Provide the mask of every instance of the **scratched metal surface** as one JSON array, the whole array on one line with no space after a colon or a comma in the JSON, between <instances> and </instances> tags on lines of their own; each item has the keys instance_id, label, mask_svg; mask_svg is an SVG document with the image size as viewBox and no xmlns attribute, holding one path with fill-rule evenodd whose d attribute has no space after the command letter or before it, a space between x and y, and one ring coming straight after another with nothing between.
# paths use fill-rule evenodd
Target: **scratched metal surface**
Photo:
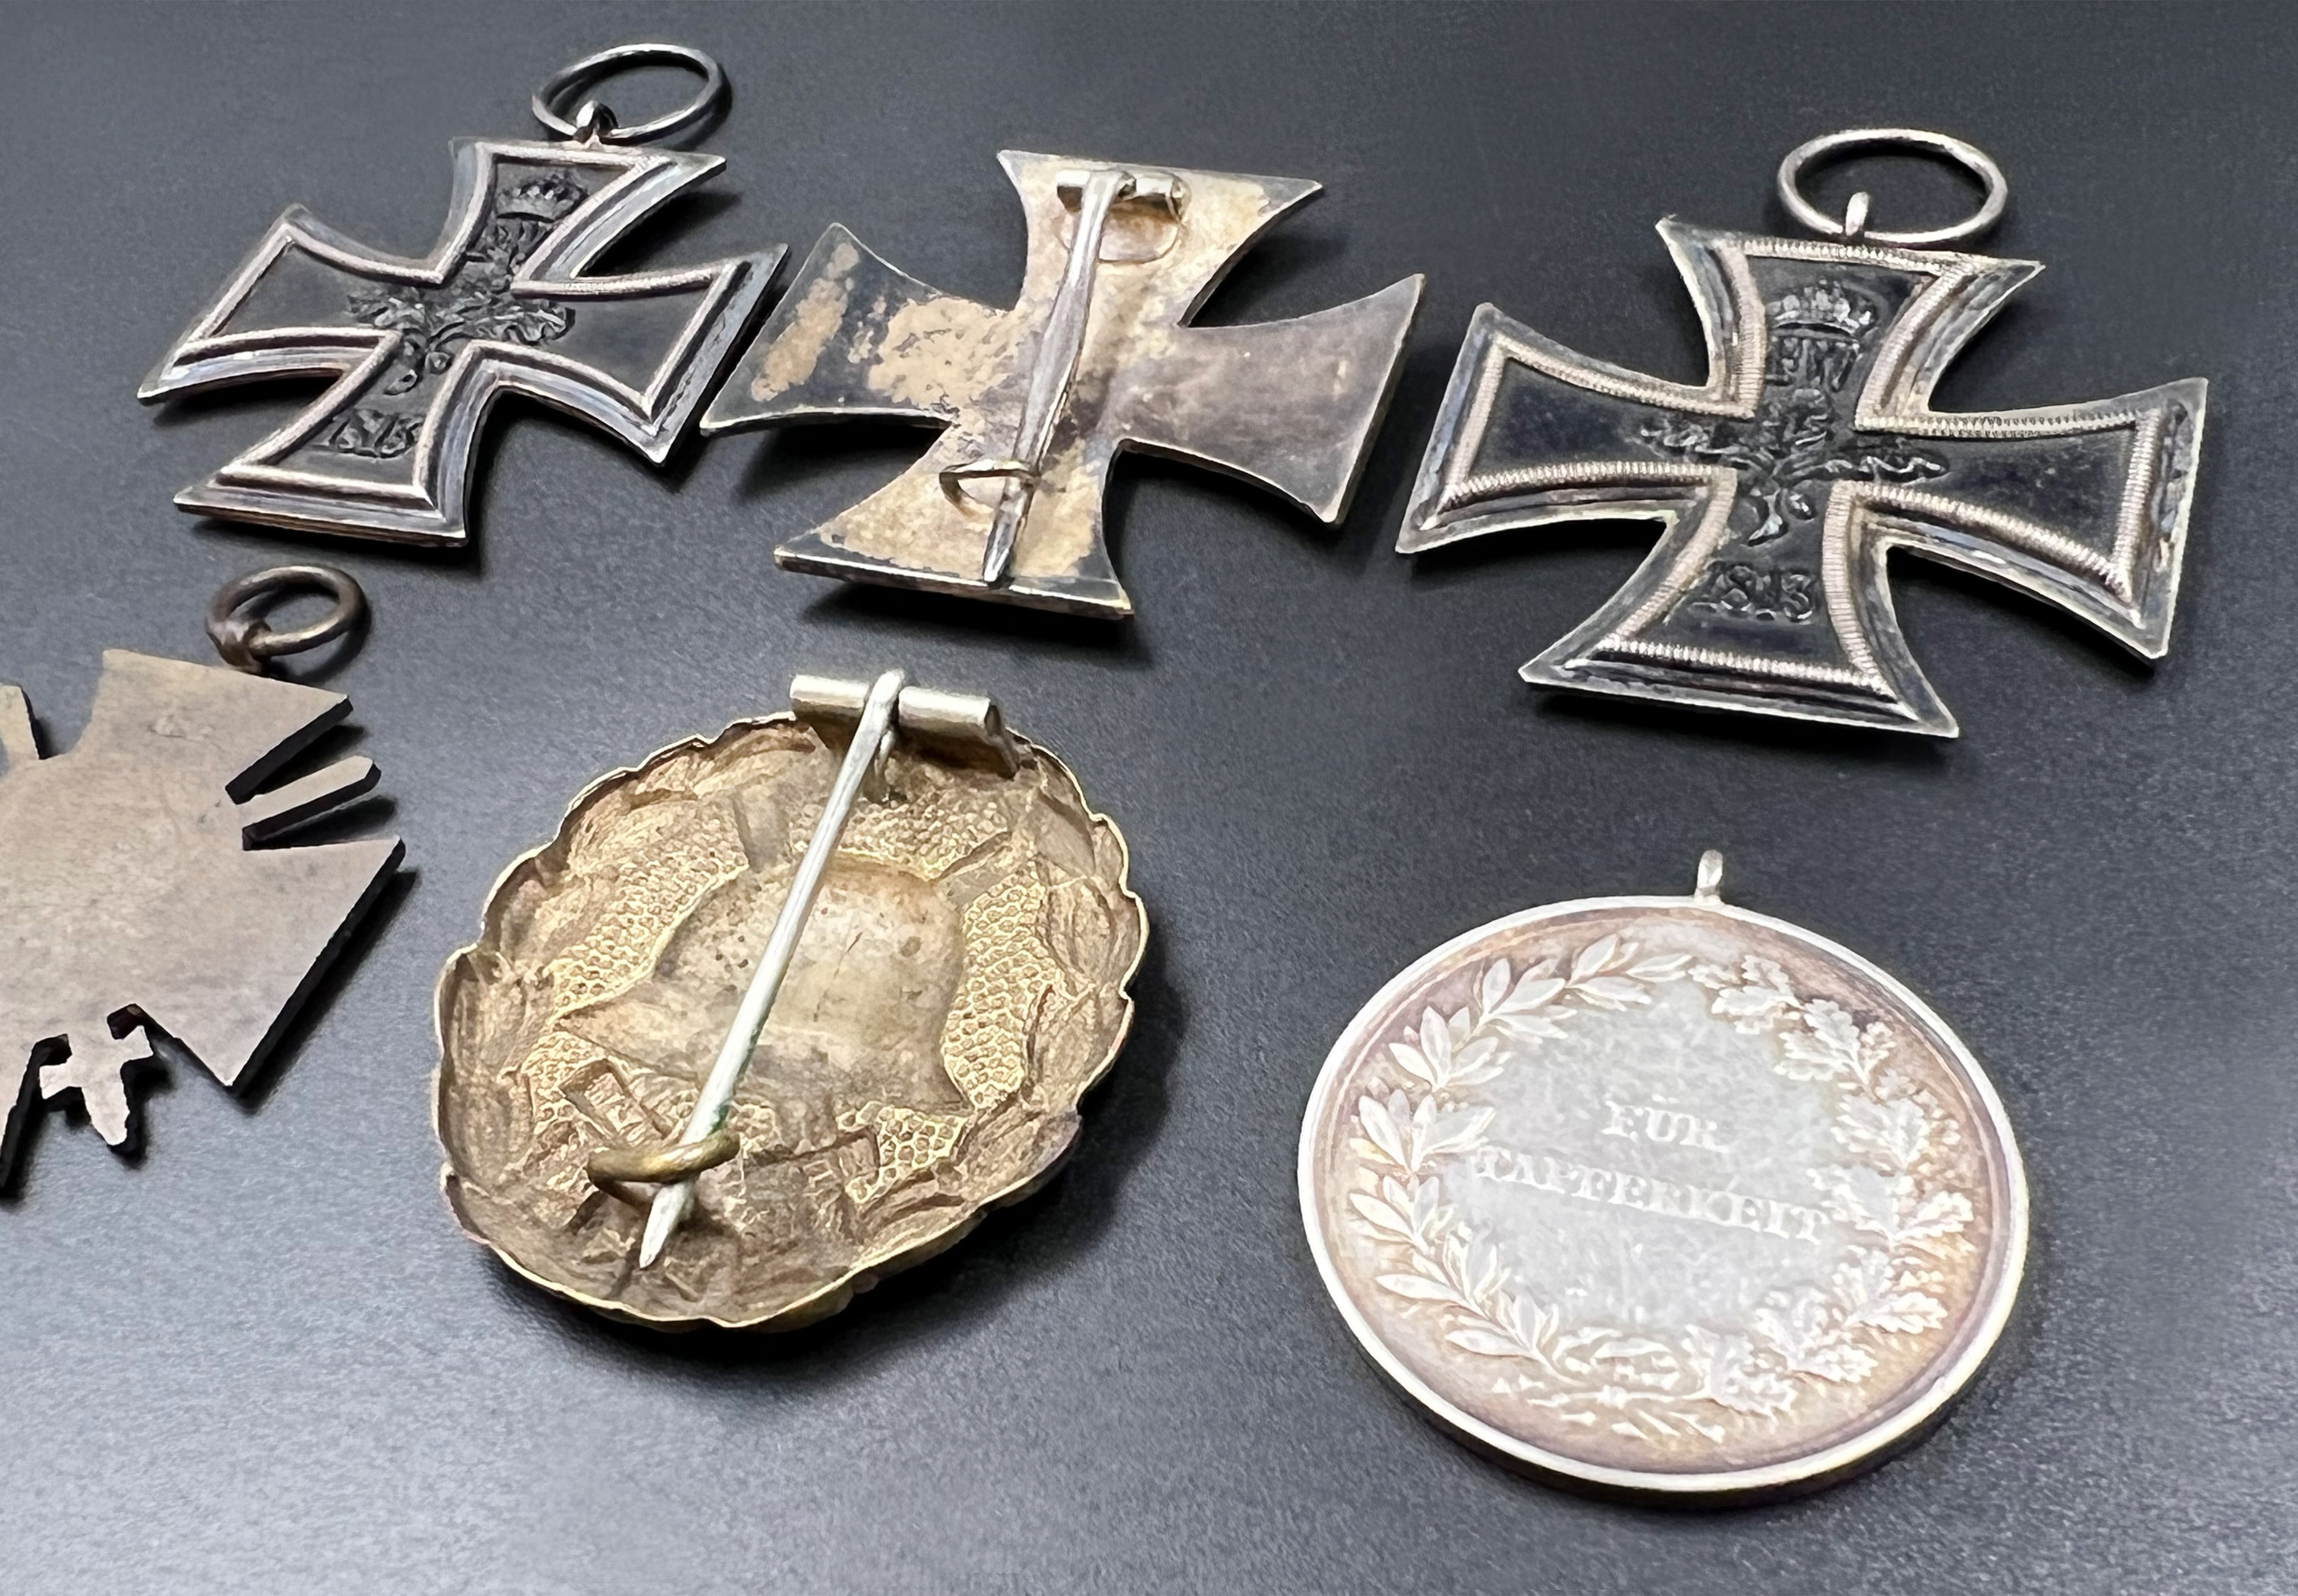
<instances>
[{"instance_id":1,"label":"scratched metal surface","mask_svg":"<svg viewBox=\"0 0 2298 1596\"><path fill-rule=\"evenodd\" d=\"M549 6L12 6L0 65L0 666L69 741L108 646L198 657L200 605L230 572L324 548L368 583L378 619L364 650L326 679L354 699L409 867L247 1106L183 1070L153 1095L141 1166L51 1118L0 1221L0 1584L44 1593L294 1590L530 1596L602 1590L1352 1591L2284 1592L2298 1583L2298 926L2289 473L2298 247L2298 29L2265 7L1558 7ZM508 406L483 448L470 550L430 555L203 525L169 499L293 409L285 391L144 411L135 383L266 225L294 201L377 247L419 250L437 233L455 135L525 136L531 88L580 52L652 34L713 50L734 78L723 177L634 259L696 262L848 226L928 282L992 304L1012 294L1024 236L993 152L1012 146L1318 178L1328 193L1252 254L1207 308L1207 323L1299 316L1427 271L1404 380L1349 520L1333 534L1263 494L1179 465L1123 464L1112 500L1115 559L1140 618L1109 626L780 573L771 550L895 477L923 437L841 428L721 439L656 471L595 432ZM822 1328L789 1339L657 1338L545 1300L459 1236L439 1200L426 1104L432 982L503 862L541 840L583 782L674 738L767 709L796 670L860 675L897 660L925 681L995 693L1125 827L1153 924L1137 1037L1088 1106L1078 1157L1040 1197ZM1317 1280L1294 1200L1294 1139L1316 1065L1349 1016L1399 967L1468 926L1549 899L1679 890L1704 845L1729 852L1735 900L1803 923L1889 967L1949 1019L2000 1086L2033 1181L2035 1255L2005 1347L1942 1428L1903 1459L1806 1501L1690 1517L1589 1501L1503 1474L1423 1423L1360 1357ZM1942 409L2053 404L2203 374L2214 386L2176 645L2156 670L2025 599L1909 563L1895 577L1908 638L1965 731L1953 745L1538 695L1514 671L1626 577L1653 534L1622 522L1512 534L1409 563L1389 552L1444 378L1475 306L1488 299L1576 350L1680 381L1698 375L1698 330L1652 223L1783 229L1767 184L1783 151L1826 128L1903 120L1974 138L2010 171L2013 212L1985 248L2049 264L1940 385ZM1960 201L1952 178L1890 168L1876 219Z\"/></svg>"}]
</instances>

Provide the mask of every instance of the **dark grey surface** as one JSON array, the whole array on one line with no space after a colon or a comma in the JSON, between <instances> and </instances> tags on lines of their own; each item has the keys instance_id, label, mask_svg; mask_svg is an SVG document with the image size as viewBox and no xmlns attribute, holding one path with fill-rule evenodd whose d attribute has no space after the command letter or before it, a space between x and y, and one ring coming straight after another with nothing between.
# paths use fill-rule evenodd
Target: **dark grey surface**
<instances>
[{"instance_id":1,"label":"dark grey surface","mask_svg":"<svg viewBox=\"0 0 2298 1596\"><path fill-rule=\"evenodd\" d=\"M0 1223L0 1587L21 1592L293 1591L503 1596L629 1590L2285 1592L2298 1585L2293 845L2293 463L2298 39L2269 12L2180 8L585 7L12 7L0 54L0 678L24 685L59 742L78 729L103 646L199 655L201 604L233 572L322 548L369 583L376 632L343 670L413 868L251 1112L190 1071L153 1097L141 1168L53 1117ZM597 435L530 412L503 417L463 560L202 526L168 498L287 410L280 395L145 414L134 383L269 220L293 200L379 246L427 245L446 198L450 136L522 132L530 88L578 52L655 34L718 53L735 81L720 201L688 208L652 259L811 241L832 219L930 283L1004 303L1020 277L1021 218L993 159L1002 145L1319 177L1331 191L1237 273L1213 317L1288 316L1430 273L1407 376L1351 522L1331 536L1267 498L1178 466L1130 466L1114 497L1117 557L1141 619L1115 628L859 591L775 572L769 549L892 474L922 439L858 432L722 440L657 475ZM1079 1159L1041 1197L819 1330L785 1340L657 1339L565 1310L504 1276L442 1212L426 1107L431 983L494 876L595 772L775 703L794 670L863 672L898 660L928 681L993 691L1127 828L1154 926L1137 1039L1089 1110ZM2022 1138L2037 1201L2030 1283L2004 1351L1943 1429L1900 1461L1803 1503L1708 1516L1588 1502L1502 1474L1428 1428L1361 1362L1312 1274L1293 1196L1298 1113L1330 1039L1387 974L1440 939L1512 908L1563 896L1683 889L1704 845L1727 850L1736 896L1870 954L1936 1003L1992 1070ZM1778 226L1769 174L1788 146L1827 128L1901 119L1973 137L2011 173L2013 210L1990 247L2050 263L1940 390L1947 408L2084 399L2200 374L2215 388L2182 615L2170 658L2152 673L2033 604L1903 562L1896 588L1912 644L1966 729L1949 745L1540 698L1513 669L1594 607L1650 540L1633 526L1527 535L1412 566L1387 551L1442 382L1472 306L1484 299L1595 356L1690 378L1697 331L1651 222ZM1954 187L1880 185L1879 226L1913 193L1945 210Z\"/></svg>"}]
</instances>

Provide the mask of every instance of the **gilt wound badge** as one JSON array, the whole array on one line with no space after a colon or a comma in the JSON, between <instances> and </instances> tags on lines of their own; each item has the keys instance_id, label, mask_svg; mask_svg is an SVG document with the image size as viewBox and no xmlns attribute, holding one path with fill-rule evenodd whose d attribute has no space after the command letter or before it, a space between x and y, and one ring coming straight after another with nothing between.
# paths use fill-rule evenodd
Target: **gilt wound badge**
<instances>
[{"instance_id":1,"label":"gilt wound badge","mask_svg":"<svg viewBox=\"0 0 2298 1596\"><path fill-rule=\"evenodd\" d=\"M1314 182L1191 170L1153 169L1008 152L1000 158L1027 211L1028 262L1018 303L1004 310L938 292L894 269L839 226L827 232L702 422L706 433L771 423L875 415L936 424L946 429L921 461L878 494L776 551L786 569L1100 615L1132 613L1103 540L1103 493L1112 457L1125 447L1180 457L1268 485L1329 524L1341 520L1391 390L1422 284L1414 276L1355 302L1285 322L1198 328L1187 325L1236 259L1269 226L1318 191Z\"/></svg>"},{"instance_id":2,"label":"gilt wound badge","mask_svg":"<svg viewBox=\"0 0 2298 1596\"><path fill-rule=\"evenodd\" d=\"M677 45L645 45L607 51L566 68L534 98L534 112L558 141L457 140L448 222L428 256L402 259L369 249L296 206L285 212L141 386L144 400L286 374L328 376L332 385L289 423L176 498L182 509L224 518L404 542L455 545L465 541L467 488L473 450L488 410L500 394L520 392L599 426L658 465L678 441L748 325L782 256L780 249L690 267L594 276L587 268L665 202L718 170L722 157L640 146L680 136L715 113L726 81L711 58ZM701 71L706 86L685 108L628 128L591 100L569 121L558 108L584 87L626 66L671 63Z\"/></svg>"},{"instance_id":3,"label":"gilt wound badge","mask_svg":"<svg viewBox=\"0 0 2298 1596\"><path fill-rule=\"evenodd\" d=\"M1781 166L1779 188L1797 219L1838 243L1763 237L1664 220L1658 228L1698 305L1711 368L1704 386L1682 385L1588 358L1484 305L1461 350L1397 546L1409 555L1495 531L1604 516L1656 518L1667 531L1637 573L1594 617L1521 669L1534 684L1947 736L1958 728L1913 660L1895 618L1884 566L1895 548L1948 563L2055 603L2149 660L2167 651L2203 418L2205 383L2184 380L2120 398L2010 413L1937 413L1928 400L1944 367L2040 265L1931 249L1981 232L2002 213L2006 185L1993 161L1963 142L1912 129L1837 133L1799 147ZM1963 162L1986 184L1987 201L1968 221L1922 234L1867 232L1864 193L1838 219L1817 211L1797 185L1803 167L1818 155L1876 144L1906 144Z\"/></svg>"},{"instance_id":4,"label":"gilt wound badge","mask_svg":"<svg viewBox=\"0 0 2298 1596\"><path fill-rule=\"evenodd\" d=\"M881 1276L953 1244L990 1207L1033 1190L1077 1136L1079 1099L1112 1062L1133 1016L1128 989L1147 933L1121 835L1053 753L1008 732L991 700L909 686L897 670L866 684L800 676L791 684L791 711L679 744L597 782L574 802L555 840L506 870L488 901L479 941L450 961L437 993L442 1054L434 1096L447 1201L465 1230L546 1288L616 1318L665 1326L789 1328L834 1312Z\"/></svg>"}]
</instances>

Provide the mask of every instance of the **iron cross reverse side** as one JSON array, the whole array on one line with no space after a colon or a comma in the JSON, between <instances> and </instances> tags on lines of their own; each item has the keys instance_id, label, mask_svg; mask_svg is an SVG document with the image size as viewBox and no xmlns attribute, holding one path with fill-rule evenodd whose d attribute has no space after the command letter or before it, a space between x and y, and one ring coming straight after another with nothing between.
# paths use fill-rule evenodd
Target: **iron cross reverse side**
<instances>
[{"instance_id":1,"label":"iron cross reverse side","mask_svg":"<svg viewBox=\"0 0 2298 1596\"><path fill-rule=\"evenodd\" d=\"M1003 310L938 292L891 267L840 226L830 228L703 419L705 432L775 423L877 415L945 427L921 462L878 494L776 551L785 568L1101 615L1129 615L1132 606L1110 563L1102 531L1104 486L1112 456L1127 446L1186 458L1266 484L1329 523L1343 516L1368 443L1384 412L1421 288L1417 276L1355 302L1285 322L1198 328L1186 325L1232 263L1266 228L1318 190L1315 183L1203 171L1137 168L1009 152L999 156L1027 211L1029 260L1016 305Z\"/></svg>"},{"instance_id":2,"label":"iron cross reverse side","mask_svg":"<svg viewBox=\"0 0 2298 1596\"><path fill-rule=\"evenodd\" d=\"M141 386L144 400L285 374L333 376L330 387L289 423L176 498L183 509L233 519L414 543L458 544L466 539L466 490L474 444L493 400L521 392L598 425L658 465L681 437L747 326L784 252L780 248L695 267L607 276L588 276L589 265L665 202L719 169L721 157L629 146L692 124L723 94L723 78L708 58L669 45L608 51L567 69L537 100L536 114L570 136L562 142L455 140L453 192L442 236L427 255L409 259L371 251L295 206L285 213ZM593 103L571 125L551 109L554 95L627 64L665 60L706 71L704 95L684 111L651 126L621 130Z\"/></svg>"},{"instance_id":3,"label":"iron cross reverse side","mask_svg":"<svg viewBox=\"0 0 2298 1596\"><path fill-rule=\"evenodd\" d=\"M1914 662L1896 620L1884 565L1896 547L1955 564L2056 603L2150 660L2167 651L2204 409L2204 382L2186 380L2118 399L2013 412L1938 414L1928 402L1941 371L2039 264L1928 250L1762 237L1663 221L1658 228L1697 303L1709 350L1709 380L1694 388L1587 358L1484 306L1476 313L1397 545L1412 554L1492 531L1592 517L1652 517L1666 534L1630 581L1588 621L1521 669L1534 684L1949 736L1957 725ZM1990 185L1984 218L1926 235L1868 234L1900 245L1967 234L2001 210L2000 172L1967 144L1908 130L1863 130L1812 142L1782 165L1782 191L1820 231L1847 231L1804 202L1794 177L1810 157L1870 143L1909 143L1964 160ZM1848 232L1863 231L1865 195L1854 201Z\"/></svg>"}]
</instances>

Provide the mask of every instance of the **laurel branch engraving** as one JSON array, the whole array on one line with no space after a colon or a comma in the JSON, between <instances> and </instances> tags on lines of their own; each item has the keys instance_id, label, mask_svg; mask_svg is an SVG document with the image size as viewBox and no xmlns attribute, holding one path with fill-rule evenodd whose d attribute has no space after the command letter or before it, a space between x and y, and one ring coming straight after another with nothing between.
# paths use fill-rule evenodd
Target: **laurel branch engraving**
<instances>
[{"instance_id":1,"label":"laurel branch engraving","mask_svg":"<svg viewBox=\"0 0 2298 1596\"><path fill-rule=\"evenodd\" d=\"M1719 1443L1735 1427L1774 1428L1814 1385L1859 1386L1874 1371L1889 1338L1924 1335L1946 1324L1942 1266L1969 1247L1970 1198L1936 1178L1961 1134L1943 1104L1891 1062L1896 1037L1882 1020L1861 1024L1837 1002L1799 996L1776 962L1748 956L1735 968L1691 963L1690 955L1643 956L1635 943L1610 934L1582 949L1565 969L1550 958L1518 972L1503 958L1485 967L1469 1004L1446 1016L1431 1008L1389 1044L1390 1092L1359 1098L1356 1189L1348 1197L1364 1233L1403 1267L1375 1277L1379 1289L1429 1312L1448 1347L1517 1367L1496 1387L1563 1420L1663 1445L1691 1433ZM1643 1007L1654 984L1688 977L1712 994L1708 1012L1744 1033L1773 1036L1777 1074L1834 1089L1833 1131L1845 1160L1811 1172L1825 1213L1859 1238L1823 1287L1773 1292L1740 1324L1688 1324L1653 1335L1598 1321L1568 1324L1446 1200L1438 1166L1481 1148L1495 1112L1469 1095L1558 1038L1576 1013Z\"/></svg>"}]
</instances>

